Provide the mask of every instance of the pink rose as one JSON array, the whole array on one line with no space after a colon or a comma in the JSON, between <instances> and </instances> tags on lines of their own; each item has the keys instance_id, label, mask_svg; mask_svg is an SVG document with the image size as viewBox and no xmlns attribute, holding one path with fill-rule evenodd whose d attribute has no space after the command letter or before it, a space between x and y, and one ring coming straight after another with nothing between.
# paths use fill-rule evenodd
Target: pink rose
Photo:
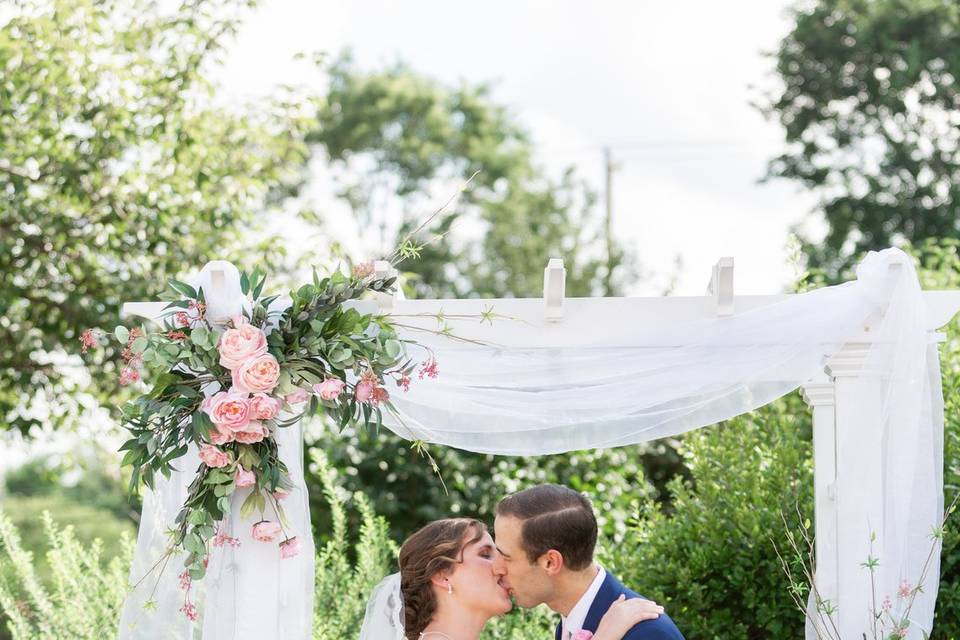
<instances>
[{"instance_id":1,"label":"pink rose","mask_svg":"<svg viewBox=\"0 0 960 640\"><path fill-rule=\"evenodd\" d=\"M591 640L594 634L588 630L582 629L573 635L573 640Z\"/></svg>"},{"instance_id":2,"label":"pink rose","mask_svg":"<svg viewBox=\"0 0 960 640\"><path fill-rule=\"evenodd\" d=\"M248 323L245 317L239 316L233 319L235 328L226 330L222 335L218 347L220 355L220 364L228 369L233 371L249 360L267 352L266 336L260 329Z\"/></svg>"},{"instance_id":3,"label":"pink rose","mask_svg":"<svg viewBox=\"0 0 960 640\"><path fill-rule=\"evenodd\" d=\"M276 417L279 412L282 403L277 399L263 393L255 393L249 402L253 420L268 420Z\"/></svg>"},{"instance_id":4,"label":"pink rose","mask_svg":"<svg viewBox=\"0 0 960 640\"><path fill-rule=\"evenodd\" d=\"M309 399L310 395L307 391L301 388L297 388L296 390L285 396L285 401L291 405L295 404L299 404L305 402Z\"/></svg>"},{"instance_id":5,"label":"pink rose","mask_svg":"<svg viewBox=\"0 0 960 640\"><path fill-rule=\"evenodd\" d=\"M282 559L290 558L299 554L300 550L300 544L297 537L287 539L279 545Z\"/></svg>"},{"instance_id":6,"label":"pink rose","mask_svg":"<svg viewBox=\"0 0 960 640\"><path fill-rule=\"evenodd\" d=\"M226 453L214 446L204 444L199 453L199 457L208 467L215 468L220 468L226 466L230 463L230 458Z\"/></svg>"},{"instance_id":7,"label":"pink rose","mask_svg":"<svg viewBox=\"0 0 960 640\"><path fill-rule=\"evenodd\" d=\"M335 400L341 393L345 386L344 382L337 378L328 378L322 382L313 386L313 390L320 395L323 400L328 401Z\"/></svg>"},{"instance_id":8,"label":"pink rose","mask_svg":"<svg viewBox=\"0 0 960 640\"><path fill-rule=\"evenodd\" d=\"M368 380L362 380L355 386L355 396L357 401L363 403L369 401L373 394L374 390L374 383Z\"/></svg>"},{"instance_id":9,"label":"pink rose","mask_svg":"<svg viewBox=\"0 0 960 640\"><path fill-rule=\"evenodd\" d=\"M267 427L260 422L251 420L247 424L243 429L233 432L234 439L238 442L246 444L252 444L260 442L270 433Z\"/></svg>"},{"instance_id":10,"label":"pink rose","mask_svg":"<svg viewBox=\"0 0 960 640\"><path fill-rule=\"evenodd\" d=\"M252 537L256 540L263 542L272 542L281 532L281 527L279 523L270 521L262 521L253 525L252 532Z\"/></svg>"},{"instance_id":11,"label":"pink rose","mask_svg":"<svg viewBox=\"0 0 960 640\"><path fill-rule=\"evenodd\" d=\"M226 429L222 431L218 428L215 428L209 432L209 439L212 444L219 446L235 441L234 435L232 432Z\"/></svg>"},{"instance_id":12,"label":"pink rose","mask_svg":"<svg viewBox=\"0 0 960 640\"><path fill-rule=\"evenodd\" d=\"M243 429L249 420L249 400L244 396L232 390L228 392L219 392L211 397L207 407L207 411L213 423L222 430L226 429L234 431Z\"/></svg>"},{"instance_id":13,"label":"pink rose","mask_svg":"<svg viewBox=\"0 0 960 640\"><path fill-rule=\"evenodd\" d=\"M274 356L270 354L263 354L246 361L238 368L232 371L233 388L253 393L258 392L270 392L276 387L280 376L280 365Z\"/></svg>"},{"instance_id":14,"label":"pink rose","mask_svg":"<svg viewBox=\"0 0 960 640\"><path fill-rule=\"evenodd\" d=\"M272 494L275 500L280 501L284 499L289 495L289 491L279 486Z\"/></svg>"},{"instance_id":15,"label":"pink rose","mask_svg":"<svg viewBox=\"0 0 960 640\"><path fill-rule=\"evenodd\" d=\"M235 485L239 488L246 488L254 485L256 481L256 477L253 471L244 470L241 466L238 465L235 475Z\"/></svg>"}]
</instances>

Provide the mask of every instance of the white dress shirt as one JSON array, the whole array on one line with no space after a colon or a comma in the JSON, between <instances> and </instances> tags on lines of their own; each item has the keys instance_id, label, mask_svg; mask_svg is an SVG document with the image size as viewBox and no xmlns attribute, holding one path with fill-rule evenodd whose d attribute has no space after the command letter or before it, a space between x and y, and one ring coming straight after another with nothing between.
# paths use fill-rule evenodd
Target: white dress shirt
<instances>
[{"instance_id":1,"label":"white dress shirt","mask_svg":"<svg viewBox=\"0 0 960 640\"><path fill-rule=\"evenodd\" d=\"M583 624L596 596L600 589L606 577L606 572L602 567L598 567L598 571L596 576L590 585L578 601L570 611L569 616L561 616L562 624L561 640L569 640L578 632L583 628Z\"/></svg>"}]
</instances>

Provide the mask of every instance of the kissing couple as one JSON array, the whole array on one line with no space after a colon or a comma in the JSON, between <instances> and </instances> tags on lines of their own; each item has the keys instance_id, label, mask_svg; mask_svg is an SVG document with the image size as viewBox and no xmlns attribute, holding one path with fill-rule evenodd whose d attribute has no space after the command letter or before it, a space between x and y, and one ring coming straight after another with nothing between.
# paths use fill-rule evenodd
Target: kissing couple
<instances>
[{"instance_id":1,"label":"kissing couple","mask_svg":"<svg viewBox=\"0 0 960 640\"><path fill-rule=\"evenodd\" d=\"M512 610L512 597L520 607L531 608L543 603L561 616L556 629L556 640L683 640L682 634L660 606L635 594L593 560L599 530L590 500L567 487L545 483L502 498L495 509L494 540L483 523L472 518L451 518L431 522L406 539L399 552L400 572L384 579L373 591L360 634L360 640L478 640L488 620Z\"/></svg>"}]
</instances>

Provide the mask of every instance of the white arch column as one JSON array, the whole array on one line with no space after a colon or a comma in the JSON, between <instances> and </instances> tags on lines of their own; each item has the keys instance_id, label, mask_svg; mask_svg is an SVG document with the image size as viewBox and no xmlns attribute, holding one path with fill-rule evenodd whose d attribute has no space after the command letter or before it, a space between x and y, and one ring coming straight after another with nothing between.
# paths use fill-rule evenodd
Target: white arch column
<instances>
[{"instance_id":1,"label":"white arch column","mask_svg":"<svg viewBox=\"0 0 960 640\"><path fill-rule=\"evenodd\" d=\"M882 442L880 426L883 399L880 372L866 370L864 366L871 346L866 342L854 342L847 345L827 363L826 372L834 381L835 444L836 448L835 515L837 572L837 609L834 618L841 637L859 637L875 625L870 606L872 590L871 572L862 565L870 558L877 558L883 546L884 497ZM886 567L882 562L875 568L877 584L884 584L881 576Z\"/></svg>"},{"instance_id":2,"label":"white arch column","mask_svg":"<svg viewBox=\"0 0 960 640\"><path fill-rule=\"evenodd\" d=\"M814 577L818 598L833 605L837 605L839 563L837 529L836 483L837 475L835 389L834 381L824 374L816 380L802 387L802 397L812 411L814 463L815 509L814 525L816 568Z\"/></svg>"}]
</instances>

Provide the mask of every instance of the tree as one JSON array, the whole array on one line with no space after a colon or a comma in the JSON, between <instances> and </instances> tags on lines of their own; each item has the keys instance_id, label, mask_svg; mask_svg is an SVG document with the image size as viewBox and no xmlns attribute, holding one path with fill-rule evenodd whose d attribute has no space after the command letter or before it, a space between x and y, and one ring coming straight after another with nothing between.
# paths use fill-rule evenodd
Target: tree
<instances>
[{"instance_id":1,"label":"tree","mask_svg":"<svg viewBox=\"0 0 960 640\"><path fill-rule=\"evenodd\" d=\"M168 14L146 0L117 1L19 0L9 21L0 30L0 169L0 261L0 426L28 430L34 424L63 421L62 411L42 420L29 407L41 396L61 406L83 386L83 367L75 358L80 332L93 325L113 326L122 300L150 298L164 286L164 279L226 253L240 241L240 231L251 226L273 190L294 179L307 151L302 137L311 119L299 116L297 103L283 98L256 113L210 107L211 86L203 74L235 27L247 3L240 0L186 1ZM245 254L252 261L268 258L265 242Z\"/></svg>"},{"instance_id":2,"label":"tree","mask_svg":"<svg viewBox=\"0 0 960 640\"><path fill-rule=\"evenodd\" d=\"M594 207L594 193L570 170L555 179L535 164L528 134L491 96L487 85L449 87L399 64L380 71L360 71L346 55L329 65L329 88L318 113L318 129L308 137L316 153L330 160L339 181L339 191L363 232L379 231L379 250L388 252L400 238L417 227L430 205L477 172L458 204L440 215L423 240L434 239L407 266L408 294L429 297L517 297L542 295L543 271L550 257L564 257L567 270L567 296L602 295L606 270L601 217ZM605 451L593 451L527 459L474 454L441 447L430 448L442 472L444 485L404 440L389 433L336 433L328 429L318 434L311 446L324 449L343 475L345 487L371 496L378 511L389 518L393 535L400 540L427 521L457 513L486 517L503 494L539 482L561 482L596 495L606 530L615 537L624 531L630 501L639 495L658 494L648 484L649 478L662 490L667 480L682 471L677 454L666 443ZM614 296L637 275L623 247L614 247ZM317 530L325 530L328 513L318 498L312 508ZM399 212L405 218L400 225L389 222Z\"/></svg>"},{"instance_id":3,"label":"tree","mask_svg":"<svg viewBox=\"0 0 960 640\"><path fill-rule=\"evenodd\" d=\"M600 242L603 220L593 206L596 195L571 169L556 179L535 164L528 134L511 117L507 109L493 102L488 85L448 87L398 64L381 71L358 71L347 54L329 66L329 89L318 114L319 128L307 138L340 170L340 195L348 202L361 230L380 229L380 251L387 251L422 220L430 202L476 172L469 189L462 195L460 205L441 214L431 231L438 238L425 247L415 264L410 263L409 293L430 297L497 297L542 295L543 270L550 256L566 259L568 296L582 296L601 293L608 263ZM613 296L638 277L629 258L621 246L613 246ZM395 216L388 203L398 203L405 222L391 227L386 218Z\"/></svg>"},{"instance_id":4,"label":"tree","mask_svg":"<svg viewBox=\"0 0 960 640\"><path fill-rule=\"evenodd\" d=\"M775 54L778 90L765 97L762 109L783 125L789 149L770 163L768 177L794 179L817 194L828 230L824 240L808 235L804 237L804 249L811 267L824 270L831 281L860 253L908 241L918 245L928 238L960 238L960 218L957 213L960 184L960 93L956 80L960 75L960 5L950 0L819 0L794 11L795 23Z\"/></svg>"}]
</instances>

